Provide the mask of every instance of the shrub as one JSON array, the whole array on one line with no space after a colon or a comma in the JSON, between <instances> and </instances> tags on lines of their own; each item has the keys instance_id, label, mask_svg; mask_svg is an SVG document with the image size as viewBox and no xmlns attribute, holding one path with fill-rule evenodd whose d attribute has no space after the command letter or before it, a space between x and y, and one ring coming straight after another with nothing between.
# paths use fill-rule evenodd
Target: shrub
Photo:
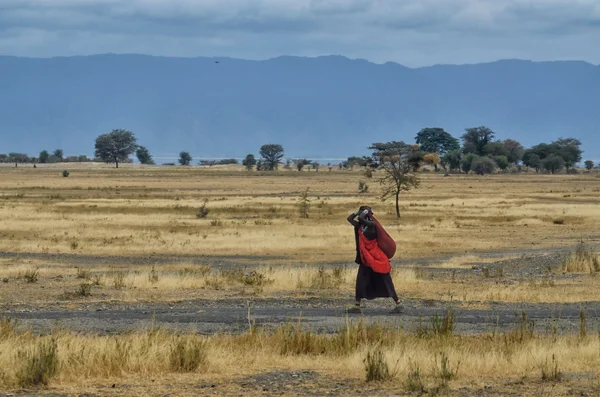
<instances>
[{"instance_id":1,"label":"shrub","mask_svg":"<svg viewBox=\"0 0 600 397\"><path fill-rule=\"evenodd\" d=\"M65 170L62 172L62 176L65 177L69 177L70 174L69 171Z\"/></svg>"},{"instance_id":2,"label":"shrub","mask_svg":"<svg viewBox=\"0 0 600 397\"><path fill-rule=\"evenodd\" d=\"M16 378L20 387L27 387L41 385L48 385L49 380L57 374L58 370L57 344L55 339L40 339L33 347L19 351L17 356L20 365L17 369L16 374Z\"/></svg>"},{"instance_id":3,"label":"shrub","mask_svg":"<svg viewBox=\"0 0 600 397\"><path fill-rule=\"evenodd\" d=\"M24 276L23 276L27 283L35 283L38 281L39 273L38 269L32 269L34 270L29 270L25 271Z\"/></svg>"},{"instance_id":4,"label":"shrub","mask_svg":"<svg viewBox=\"0 0 600 397\"><path fill-rule=\"evenodd\" d=\"M204 199L202 206L199 209L196 215L196 216L198 219L202 219L207 217L210 211L207 207L208 201L208 199Z\"/></svg>"},{"instance_id":5,"label":"shrub","mask_svg":"<svg viewBox=\"0 0 600 397\"><path fill-rule=\"evenodd\" d=\"M84 279L86 280L90 278L90 272L79 267L77 267L77 273L76 277L79 279Z\"/></svg>"},{"instance_id":6,"label":"shrub","mask_svg":"<svg viewBox=\"0 0 600 397\"><path fill-rule=\"evenodd\" d=\"M77 295L83 297L87 297L91 295L92 284L86 283L81 283L78 288L77 293Z\"/></svg>"},{"instance_id":7,"label":"shrub","mask_svg":"<svg viewBox=\"0 0 600 397\"><path fill-rule=\"evenodd\" d=\"M306 190L301 193L297 203L300 215L303 218L309 218L309 214L310 204L311 201L308 195L309 189L307 188Z\"/></svg>"},{"instance_id":8,"label":"shrub","mask_svg":"<svg viewBox=\"0 0 600 397\"><path fill-rule=\"evenodd\" d=\"M158 272L155 271L155 267L153 265L150 272L149 271L148 279L150 283L156 283L159 281L159 277Z\"/></svg>"},{"instance_id":9,"label":"shrub","mask_svg":"<svg viewBox=\"0 0 600 397\"><path fill-rule=\"evenodd\" d=\"M191 372L197 370L202 365L207 363L207 353L206 342L199 340L197 337L190 335L175 337L172 342L169 360L171 369L177 372Z\"/></svg>"},{"instance_id":10,"label":"shrub","mask_svg":"<svg viewBox=\"0 0 600 397\"><path fill-rule=\"evenodd\" d=\"M488 157L477 157L472 160L471 166L471 170L475 173L480 175L489 174L493 172L497 167L497 165L494 160Z\"/></svg>"},{"instance_id":11,"label":"shrub","mask_svg":"<svg viewBox=\"0 0 600 397\"><path fill-rule=\"evenodd\" d=\"M360 194L364 194L368 192L369 187L367 183L363 181L359 181L358 188L358 190Z\"/></svg>"}]
</instances>

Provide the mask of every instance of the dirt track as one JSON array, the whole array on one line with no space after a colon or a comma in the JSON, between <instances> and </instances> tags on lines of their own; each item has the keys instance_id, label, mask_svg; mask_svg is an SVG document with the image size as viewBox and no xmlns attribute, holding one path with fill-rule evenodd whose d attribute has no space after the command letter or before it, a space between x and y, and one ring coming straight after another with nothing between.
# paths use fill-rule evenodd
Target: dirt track
<instances>
[{"instance_id":1,"label":"dirt track","mask_svg":"<svg viewBox=\"0 0 600 397\"><path fill-rule=\"evenodd\" d=\"M250 301L233 299L218 301L187 301L171 305L161 304L142 304L126 307L111 307L103 305L82 310L71 310L49 309L20 311L16 310L5 311L3 315L19 320L19 324L31 326L36 330L43 331L60 325L74 330L104 334L139 330L150 326L154 318L157 324L187 330L191 328L201 333L230 332L243 332L249 328L249 319L257 325L269 329L290 321L301 321L315 331L327 333L336 331L349 319L359 319L361 315L346 315L344 309L349 300L306 299L257 299ZM579 325L580 310L585 310L589 329L597 329L600 306L599 301L587 304L494 304L489 309L455 307L456 333L491 332L496 325L498 332L521 322L522 311L526 312L528 320L534 321L536 332L546 332L552 329L553 322L562 331L575 331ZM362 315L366 322L384 322L411 329L421 321L428 326L435 315L443 316L448 311L448 303L442 302L413 300L404 302L405 311L401 314L388 314L393 304L384 300L367 302Z\"/></svg>"}]
</instances>

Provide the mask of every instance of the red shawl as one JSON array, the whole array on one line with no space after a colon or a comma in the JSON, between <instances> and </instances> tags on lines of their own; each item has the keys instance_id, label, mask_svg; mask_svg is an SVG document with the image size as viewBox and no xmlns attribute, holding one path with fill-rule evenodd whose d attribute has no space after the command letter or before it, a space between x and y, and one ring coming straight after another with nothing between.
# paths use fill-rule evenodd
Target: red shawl
<instances>
[{"instance_id":1,"label":"red shawl","mask_svg":"<svg viewBox=\"0 0 600 397\"><path fill-rule=\"evenodd\" d=\"M392 259L396 252L396 243L393 239L387 232L377 219L373 216L370 217L376 223L377 237L377 242L380 248L386 255L388 259Z\"/></svg>"},{"instance_id":2,"label":"red shawl","mask_svg":"<svg viewBox=\"0 0 600 397\"><path fill-rule=\"evenodd\" d=\"M363 264L371 268L377 273L389 273L391 269L390 259L394 256L396 249L396 243L377 220L373 216L372 218L376 225L377 233L377 239L373 240L368 240L364 235L363 231L359 228L358 235L359 255Z\"/></svg>"}]
</instances>

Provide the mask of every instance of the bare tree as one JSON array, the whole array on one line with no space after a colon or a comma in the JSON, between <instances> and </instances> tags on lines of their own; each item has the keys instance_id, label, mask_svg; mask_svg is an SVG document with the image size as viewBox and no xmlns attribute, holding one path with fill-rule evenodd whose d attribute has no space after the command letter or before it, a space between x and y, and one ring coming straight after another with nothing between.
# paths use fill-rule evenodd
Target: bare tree
<instances>
[{"instance_id":1,"label":"bare tree","mask_svg":"<svg viewBox=\"0 0 600 397\"><path fill-rule=\"evenodd\" d=\"M396 217L400 218L399 198L401 192L410 190L419 186L420 182L419 176L417 172L421 166L423 162L424 153L420 150L418 145L408 145L402 141L398 142L394 141L385 143L373 143L369 149L373 151L373 159L378 162L379 168L384 172L379 181L382 187L381 199L384 201L392 197L395 198Z\"/></svg>"}]
</instances>

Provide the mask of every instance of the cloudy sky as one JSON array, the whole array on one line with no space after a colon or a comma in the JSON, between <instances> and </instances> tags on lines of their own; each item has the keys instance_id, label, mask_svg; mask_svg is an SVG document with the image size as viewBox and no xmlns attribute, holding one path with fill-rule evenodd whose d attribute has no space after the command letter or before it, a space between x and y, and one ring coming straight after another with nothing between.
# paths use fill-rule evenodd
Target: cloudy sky
<instances>
[{"instance_id":1,"label":"cloudy sky","mask_svg":"<svg viewBox=\"0 0 600 397\"><path fill-rule=\"evenodd\" d=\"M510 58L538 60L554 60L575 59L600 64L600 0L0 0L0 54L40 57L95 54L100 53L138 53L172 56L227 56L251 59L264 59L281 55L313 56L335 54L378 62L395 61L412 67L442 63L462 64Z\"/></svg>"}]
</instances>

